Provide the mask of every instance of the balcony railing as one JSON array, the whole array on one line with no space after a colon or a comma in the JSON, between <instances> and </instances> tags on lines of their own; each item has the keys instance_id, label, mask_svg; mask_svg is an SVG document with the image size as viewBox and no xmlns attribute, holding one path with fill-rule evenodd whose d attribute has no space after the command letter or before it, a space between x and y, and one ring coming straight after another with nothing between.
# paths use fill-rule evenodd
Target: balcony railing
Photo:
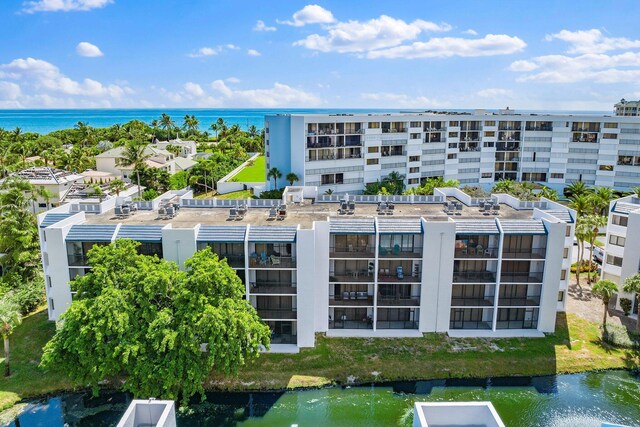
<instances>
[{"instance_id":1,"label":"balcony railing","mask_svg":"<svg viewBox=\"0 0 640 427\"><path fill-rule=\"evenodd\" d=\"M329 329L373 329L373 323L370 317L363 319L338 319L329 321Z\"/></svg>"},{"instance_id":2,"label":"balcony railing","mask_svg":"<svg viewBox=\"0 0 640 427\"><path fill-rule=\"evenodd\" d=\"M379 246L379 256L382 258L422 258L422 247L416 246L411 249L396 247L397 246L391 247L385 246L387 247Z\"/></svg>"},{"instance_id":3,"label":"balcony railing","mask_svg":"<svg viewBox=\"0 0 640 427\"><path fill-rule=\"evenodd\" d=\"M333 148L337 145L333 142L328 142L324 143L316 142L307 142L307 148L309 149L322 148Z\"/></svg>"},{"instance_id":4,"label":"balcony railing","mask_svg":"<svg viewBox=\"0 0 640 427\"><path fill-rule=\"evenodd\" d=\"M407 128L390 128L388 129L382 128L382 133L405 133L407 132Z\"/></svg>"},{"instance_id":5,"label":"balcony railing","mask_svg":"<svg viewBox=\"0 0 640 427\"><path fill-rule=\"evenodd\" d=\"M334 246L330 247L330 257L355 258L364 257L362 258L370 257L374 257L374 248L372 245L360 246L356 246L350 245L346 247L342 246Z\"/></svg>"},{"instance_id":6,"label":"balcony railing","mask_svg":"<svg viewBox=\"0 0 640 427\"><path fill-rule=\"evenodd\" d=\"M474 272L453 272L453 283L494 283L496 280L496 273L488 271L478 271Z\"/></svg>"},{"instance_id":7,"label":"balcony railing","mask_svg":"<svg viewBox=\"0 0 640 427\"><path fill-rule=\"evenodd\" d=\"M493 306L494 302L494 296L486 296L482 298L460 298L452 297L451 304L452 307L476 307Z\"/></svg>"},{"instance_id":8,"label":"balcony railing","mask_svg":"<svg viewBox=\"0 0 640 427\"><path fill-rule=\"evenodd\" d=\"M515 259L544 259L546 255L546 248L542 247L543 248L504 248L503 251L502 258Z\"/></svg>"},{"instance_id":9,"label":"balcony railing","mask_svg":"<svg viewBox=\"0 0 640 427\"><path fill-rule=\"evenodd\" d=\"M377 321L376 325L377 329L418 329L418 321Z\"/></svg>"},{"instance_id":10,"label":"balcony railing","mask_svg":"<svg viewBox=\"0 0 640 427\"><path fill-rule=\"evenodd\" d=\"M245 267L245 258L244 254L218 254L219 258L221 259L226 258L228 264L232 267L238 267L242 268Z\"/></svg>"},{"instance_id":11,"label":"balcony railing","mask_svg":"<svg viewBox=\"0 0 640 427\"><path fill-rule=\"evenodd\" d=\"M482 246L477 246L475 247L460 248L455 250L455 258L497 258L498 254L498 247L490 247L486 248Z\"/></svg>"},{"instance_id":12,"label":"balcony railing","mask_svg":"<svg viewBox=\"0 0 640 427\"><path fill-rule=\"evenodd\" d=\"M420 296L406 296L400 295L394 296L386 295L382 295L378 292L378 306L420 306Z\"/></svg>"},{"instance_id":13,"label":"balcony railing","mask_svg":"<svg viewBox=\"0 0 640 427\"><path fill-rule=\"evenodd\" d=\"M395 283L420 282L421 278L420 271L407 271L402 275L398 275L395 269L393 273L379 273L378 278L378 282L391 283ZM415 276L412 275L415 274Z\"/></svg>"},{"instance_id":14,"label":"balcony railing","mask_svg":"<svg viewBox=\"0 0 640 427\"><path fill-rule=\"evenodd\" d=\"M71 255L68 255L68 265L71 266L88 266L88 257L84 255L80 254L75 254Z\"/></svg>"},{"instance_id":15,"label":"balcony railing","mask_svg":"<svg viewBox=\"0 0 640 427\"><path fill-rule=\"evenodd\" d=\"M511 273L507 272L501 274L501 283L543 283L543 273Z\"/></svg>"},{"instance_id":16,"label":"balcony railing","mask_svg":"<svg viewBox=\"0 0 640 427\"><path fill-rule=\"evenodd\" d=\"M329 305L342 306L373 306L373 296L369 295L365 290L361 292L343 292L342 295L330 295L329 300Z\"/></svg>"},{"instance_id":17,"label":"balcony railing","mask_svg":"<svg viewBox=\"0 0 640 427\"><path fill-rule=\"evenodd\" d=\"M296 268L296 258L288 257L283 257L271 256L264 258L254 256L250 258L250 268L255 268L259 269L264 268Z\"/></svg>"},{"instance_id":18,"label":"balcony railing","mask_svg":"<svg viewBox=\"0 0 640 427\"><path fill-rule=\"evenodd\" d=\"M258 282L250 282L252 294L296 294L297 290L295 283L277 282L272 283Z\"/></svg>"},{"instance_id":19,"label":"balcony railing","mask_svg":"<svg viewBox=\"0 0 640 427\"><path fill-rule=\"evenodd\" d=\"M297 319L297 312L292 309L264 309L258 308L257 311L258 315L263 319L278 320L285 319L283 320L293 319Z\"/></svg>"},{"instance_id":20,"label":"balcony railing","mask_svg":"<svg viewBox=\"0 0 640 427\"><path fill-rule=\"evenodd\" d=\"M405 151L394 151L390 152L386 152L388 153L382 152L381 155L383 157L402 156L406 156L407 152Z\"/></svg>"},{"instance_id":21,"label":"balcony railing","mask_svg":"<svg viewBox=\"0 0 640 427\"><path fill-rule=\"evenodd\" d=\"M540 296L528 296L526 297L500 297L498 301L499 306L540 306Z\"/></svg>"},{"instance_id":22,"label":"balcony railing","mask_svg":"<svg viewBox=\"0 0 640 427\"><path fill-rule=\"evenodd\" d=\"M367 270L345 270L347 271L330 272L329 282L333 282L373 282L374 278L373 273Z\"/></svg>"}]
</instances>

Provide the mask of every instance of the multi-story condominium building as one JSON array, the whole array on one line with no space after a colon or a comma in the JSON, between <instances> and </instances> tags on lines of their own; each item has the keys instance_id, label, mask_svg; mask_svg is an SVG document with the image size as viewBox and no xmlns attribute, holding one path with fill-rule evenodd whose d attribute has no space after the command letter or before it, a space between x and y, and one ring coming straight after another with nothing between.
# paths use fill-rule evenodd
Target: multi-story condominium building
<instances>
[{"instance_id":1,"label":"multi-story condominium building","mask_svg":"<svg viewBox=\"0 0 640 427\"><path fill-rule=\"evenodd\" d=\"M623 98L620 102L615 104L614 111L616 116L640 116L640 101L628 101Z\"/></svg>"},{"instance_id":2,"label":"multi-story condominium building","mask_svg":"<svg viewBox=\"0 0 640 427\"><path fill-rule=\"evenodd\" d=\"M640 234L640 199L635 194L611 202L607 227L605 253L602 267L604 279L612 280L621 286L625 279L640 272L640 245L633 243ZM622 285L615 305L620 309L620 298L627 298L632 300L632 315L638 315L639 295L631 295L622 291Z\"/></svg>"},{"instance_id":3,"label":"multi-story condominium building","mask_svg":"<svg viewBox=\"0 0 640 427\"><path fill-rule=\"evenodd\" d=\"M246 297L272 329L273 350L290 351L314 345L315 333L325 333L330 336L417 337L426 332L446 332L453 336L540 336L555 329L556 312L563 309L570 268L575 212L552 201L523 202L502 193L487 199L473 199L456 188L436 189L434 196L353 196L321 195L315 187L287 187L282 200L195 200L187 190L167 193L152 202L127 202L134 207L127 216L121 213L124 200L94 205L72 203L38 215L50 320L57 320L74 298L68 281L88 272L87 252L93 247L128 238L141 242L140 252L174 261L180 265L198 250L208 247L229 263L246 286Z\"/></svg>"},{"instance_id":4,"label":"multi-story condominium building","mask_svg":"<svg viewBox=\"0 0 640 427\"><path fill-rule=\"evenodd\" d=\"M265 119L267 168L276 167L284 173L293 172L299 176L301 185L318 186L321 192L331 190L337 193L357 194L362 192L366 184L377 181L394 171L404 175L406 185L411 188L430 176L458 180L463 184L476 184L488 188L501 179L538 182L557 190L574 181L581 180L590 185L607 186L622 190L640 184L640 118L596 115L517 114L509 109L498 113L476 112L472 113L316 114L268 115Z\"/></svg>"}]
</instances>

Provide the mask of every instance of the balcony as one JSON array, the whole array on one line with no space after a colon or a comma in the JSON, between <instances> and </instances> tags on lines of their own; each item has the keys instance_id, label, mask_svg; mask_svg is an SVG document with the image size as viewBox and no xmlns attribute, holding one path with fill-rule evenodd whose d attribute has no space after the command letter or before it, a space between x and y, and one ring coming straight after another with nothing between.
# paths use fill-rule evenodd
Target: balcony
<instances>
[{"instance_id":1,"label":"balcony","mask_svg":"<svg viewBox=\"0 0 640 427\"><path fill-rule=\"evenodd\" d=\"M418 246L411 248L404 248L397 245L392 246L394 247L382 246L379 247L379 258L422 258L422 252L423 248Z\"/></svg>"},{"instance_id":2,"label":"balcony","mask_svg":"<svg viewBox=\"0 0 640 427\"><path fill-rule=\"evenodd\" d=\"M384 295L379 292L378 295L378 306L420 306L420 296L408 296L399 294L395 295Z\"/></svg>"},{"instance_id":3,"label":"balcony","mask_svg":"<svg viewBox=\"0 0 640 427\"><path fill-rule=\"evenodd\" d=\"M244 268L245 266L245 258L244 254L235 254L228 253L224 254L218 254L219 258L222 259L226 259L229 266L233 268Z\"/></svg>"},{"instance_id":4,"label":"balcony","mask_svg":"<svg viewBox=\"0 0 640 427\"><path fill-rule=\"evenodd\" d=\"M466 272L453 272L453 283L496 283L496 273L488 271L468 271Z\"/></svg>"},{"instance_id":5,"label":"balcony","mask_svg":"<svg viewBox=\"0 0 640 427\"><path fill-rule=\"evenodd\" d=\"M403 150L389 150L385 151L384 148L381 153L381 156L384 157L402 156L406 156L407 152Z\"/></svg>"},{"instance_id":6,"label":"balcony","mask_svg":"<svg viewBox=\"0 0 640 427\"><path fill-rule=\"evenodd\" d=\"M373 306L373 296L369 295L367 291L351 292L346 291L339 294L329 296L329 306Z\"/></svg>"},{"instance_id":7,"label":"balcony","mask_svg":"<svg viewBox=\"0 0 640 427\"><path fill-rule=\"evenodd\" d=\"M361 246L347 245L349 246L334 246L330 247L330 257L335 258L374 258L374 247L369 245Z\"/></svg>"},{"instance_id":8,"label":"balcony","mask_svg":"<svg viewBox=\"0 0 640 427\"><path fill-rule=\"evenodd\" d=\"M365 319L345 319L329 320L329 329L373 329L373 324L372 319L369 318Z\"/></svg>"},{"instance_id":9,"label":"balcony","mask_svg":"<svg viewBox=\"0 0 640 427\"><path fill-rule=\"evenodd\" d=\"M505 142L501 141L496 144L496 151L518 151L520 148L519 143L514 141L508 142L510 141Z\"/></svg>"},{"instance_id":10,"label":"balcony","mask_svg":"<svg viewBox=\"0 0 640 427\"><path fill-rule=\"evenodd\" d=\"M517 297L500 297L498 301L500 307L507 306L518 306L522 307L539 306L540 304L540 295L535 296Z\"/></svg>"},{"instance_id":11,"label":"balcony","mask_svg":"<svg viewBox=\"0 0 640 427\"><path fill-rule=\"evenodd\" d=\"M74 254L72 255L68 255L68 265L71 266L88 266L88 258L86 255L78 254Z\"/></svg>"},{"instance_id":12,"label":"balcony","mask_svg":"<svg viewBox=\"0 0 640 427\"><path fill-rule=\"evenodd\" d=\"M506 272L501 274L501 283L543 283L543 272L536 273L532 272L526 273L527 272L521 273Z\"/></svg>"},{"instance_id":13,"label":"balcony","mask_svg":"<svg viewBox=\"0 0 640 427\"><path fill-rule=\"evenodd\" d=\"M263 319L279 320L283 320L296 319L297 317L297 312L292 309L267 309L257 308L257 312L259 316Z\"/></svg>"},{"instance_id":14,"label":"balcony","mask_svg":"<svg viewBox=\"0 0 640 427\"><path fill-rule=\"evenodd\" d=\"M494 302L494 296L487 296L480 298L462 298L452 297L451 304L452 307L458 307L458 306L462 307L466 306L479 307L489 307L493 306Z\"/></svg>"},{"instance_id":15,"label":"balcony","mask_svg":"<svg viewBox=\"0 0 640 427\"><path fill-rule=\"evenodd\" d=\"M480 245L474 247L467 247L457 248L455 251L454 258L497 258L498 254L498 247L492 247L486 248Z\"/></svg>"},{"instance_id":16,"label":"balcony","mask_svg":"<svg viewBox=\"0 0 640 427\"><path fill-rule=\"evenodd\" d=\"M405 127L401 127L399 128L382 128L382 133L405 133L407 132L407 128Z\"/></svg>"},{"instance_id":17,"label":"balcony","mask_svg":"<svg viewBox=\"0 0 640 427\"><path fill-rule=\"evenodd\" d=\"M377 329L418 329L418 321L383 321L379 320L377 323Z\"/></svg>"},{"instance_id":18,"label":"balcony","mask_svg":"<svg viewBox=\"0 0 640 427\"><path fill-rule=\"evenodd\" d=\"M434 134L430 134L424 137L424 143L437 143L444 142L442 139L441 135L440 133L436 133Z\"/></svg>"},{"instance_id":19,"label":"balcony","mask_svg":"<svg viewBox=\"0 0 640 427\"><path fill-rule=\"evenodd\" d=\"M271 282L263 281L257 282L253 281L255 282L250 282L251 289L250 290L251 294L285 294L294 295L297 293L297 289L295 283L279 282Z\"/></svg>"},{"instance_id":20,"label":"balcony","mask_svg":"<svg viewBox=\"0 0 640 427\"><path fill-rule=\"evenodd\" d=\"M574 133L572 137L572 142L577 143L597 143L598 141L598 134L596 133Z\"/></svg>"},{"instance_id":21,"label":"balcony","mask_svg":"<svg viewBox=\"0 0 640 427\"><path fill-rule=\"evenodd\" d=\"M335 142L325 142L311 141L307 141L307 145L306 147L307 149L328 148L333 148L336 146Z\"/></svg>"},{"instance_id":22,"label":"balcony","mask_svg":"<svg viewBox=\"0 0 640 427\"><path fill-rule=\"evenodd\" d=\"M502 256L503 259L544 259L546 256L546 247L540 248L504 248Z\"/></svg>"},{"instance_id":23,"label":"balcony","mask_svg":"<svg viewBox=\"0 0 640 427\"><path fill-rule=\"evenodd\" d=\"M250 257L250 268L259 269L268 269L275 268L273 269L284 268L296 268L296 258L290 257L267 256L263 257L255 254Z\"/></svg>"},{"instance_id":24,"label":"balcony","mask_svg":"<svg viewBox=\"0 0 640 427\"><path fill-rule=\"evenodd\" d=\"M381 268L378 275L378 283L417 283L421 282L421 275L419 270L415 271L404 271L403 269L403 274L398 274L397 270L389 271L389 269Z\"/></svg>"},{"instance_id":25,"label":"balcony","mask_svg":"<svg viewBox=\"0 0 640 427\"><path fill-rule=\"evenodd\" d=\"M330 273L329 281L333 283L348 282L373 282L374 278L372 272L366 270L350 270L331 272Z\"/></svg>"}]
</instances>

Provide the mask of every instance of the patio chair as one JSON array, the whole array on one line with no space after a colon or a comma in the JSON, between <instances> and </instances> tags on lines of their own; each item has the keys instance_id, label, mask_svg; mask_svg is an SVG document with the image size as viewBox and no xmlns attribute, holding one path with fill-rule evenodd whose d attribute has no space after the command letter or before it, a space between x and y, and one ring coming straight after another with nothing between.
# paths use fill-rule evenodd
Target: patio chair
<instances>
[{"instance_id":1,"label":"patio chair","mask_svg":"<svg viewBox=\"0 0 640 427\"><path fill-rule=\"evenodd\" d=\"M386 248L382 247L381 248L380 246L379 251L380 256L384 256L387 255L387 252Z\"/></svg>"},{"instance_id":2,"label":"patio chair","mask_svg":"<svg viewBox=\"0 0 640 427\"><path fill-rule=\"evenodd\" d=\"M404 275L403 268L402 266L397 266L396 269L396 275L399 280L403 280L404 279Z\"/></svg>"},{"instance_id":3,"label":"patio chair","mask_svg":"<svg viewBox=\"0 0 640 427\"><path fill-rule=\"evenodd\" d=\"M349 292L343 292L343 300L348 300L349 298Z\"/></svg>"},{"instance_id":4,"label":"patio chair","mask_svg":"<svg viewBox=\"0 0 640 427\"><path fill-rule=\"evenodd\" d=\"M281 265L281 260L280 258L273 255L271 255L270 258L271 264L274 265Z\"/></svg>"},{"instance_id":5,"label":"patio chair","mask_svg":"<svg viewBox=\"0 0 640 427\"><path fill-rule=\"evenodd\" d=\"M488 248L484 250L484 252L485 256L490 257L491 257L492 251L492 250Z\"/></svg>"},{"instance_id":6,"label":"patio chair","mask_svg":"<svg viewBox=\"0 0 640 427\"><path fill-rule=\"evenodd\" d=\"M399 255L400 253L400 248L399 244L395 244L393 248L393 254L395 255Z\"/></svg>"},{"instance_id":7,"label":"patio chair","mask_svg":"<svg viewBox=\"0 0 640 427\"><path fill-rule=\"evenodd\" d=\"M349 293L349 299L355 300L356 298L356 292L352 292L354 291L350 292Z\"/></svg>"},{"instance_id":8,"label":"patio chair","mask_svg":"<svg viewBox=\"0 0 640 427\"><path fill-rule=\"evenodd\" d=\"M277 215L277 211L275 207L271 207L269 211L267 220L275 220Z\"/></svg>"},{"instance_id":9,"label":"patio chair","mask_svg":"<svg viewBox=\"0 0 640 427\"><path fill-rule=\"evenodd\" d=\"M357 292L357 299L361 300L365 300L368 299L368 295L367 292Z\"/></svg>"}]
</instances>

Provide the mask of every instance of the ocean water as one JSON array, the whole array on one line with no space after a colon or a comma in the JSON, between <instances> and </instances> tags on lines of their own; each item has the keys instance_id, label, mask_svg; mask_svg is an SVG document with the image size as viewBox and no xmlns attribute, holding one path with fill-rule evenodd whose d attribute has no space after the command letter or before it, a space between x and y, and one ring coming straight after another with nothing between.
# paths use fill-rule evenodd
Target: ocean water
<instances>
[{"instance_id":1,"label":"ocean water","mask_svg":"<svg viewBox=\"0 0 640 427\"><path fill-rule=\"evenodd\" d=\"M23 132L31 132L46 133L57 130L71 128L79 121L87 122L92 127L108 127L116 123L123 124L131 120L137 119L148 123L154 119L159 119L162 113L170 115L177 125L181 125L185 114L194 115L200 120L200 129L205 130L219 118L223 118L228 124L239 124L244 130L253 124L261 129L264 125L264 116L268 114L302 113L309 114L325 114L351 112L396 112L400 110L360 109L218 109L66 109L62 110L0 110L0 128L8 130L20 127Z\"/></svg>"},{"instance_id":2,"label":"ocean water","mask_svg":"<svg viewBox=\"0 0 640 427\"><path fill-rule=\"evenodd\" d=\"M147 123L154 119L158 119L163 112L170 115L177 124L181 126L183 117L187 114L194 114L200 121L200 129L205 130L220 117L230 124L237 124L245 129L252 125L262 128L264 124L264 116L268 114L303 113L309 114L369 113L398 112L402 109L361 109L345 108L343 109L75 109L53 110L0 110L0 128L9 130L19 127L25 132L47 133L56 130L70 128L80 121L86 122L92 127L108 127L116 123L123 124L134 119L142 120ZM562 113L611 114L608 112L566 112ZM460 112L472 112L472 110L456 109ZM533 113L545 113L540 111L529 111ZM549 111L546 113L557 113L557 111Z\"/></svg>"}]
</instances>

